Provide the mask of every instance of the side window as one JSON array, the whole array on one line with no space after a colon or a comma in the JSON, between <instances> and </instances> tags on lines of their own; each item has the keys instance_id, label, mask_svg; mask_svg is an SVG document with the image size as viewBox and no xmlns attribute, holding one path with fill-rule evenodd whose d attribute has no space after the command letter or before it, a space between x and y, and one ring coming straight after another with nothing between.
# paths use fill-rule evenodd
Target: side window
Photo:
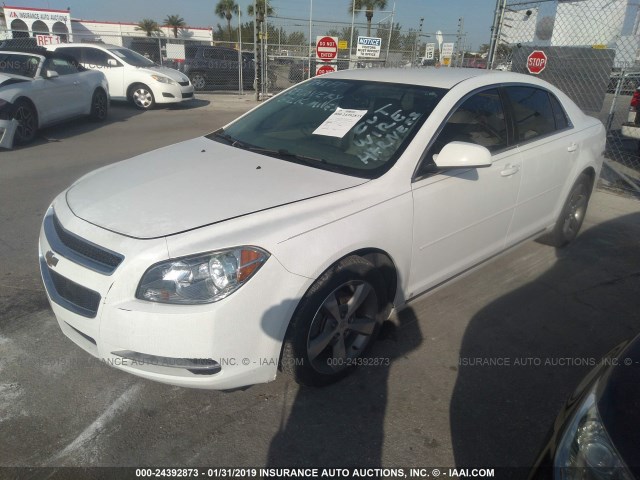
<instances>
[{"instance_id":1,"label":"side window","mask_svg":"<svg viewBox=\"0 0 640 480\"><path fill-rule=\"evenodd\" d=\"M553 94L548 94L551 101L553 113L555 121L555 125L557 130L561 130L567 128L569 124L566 114L560 103L557 99Z\"/></svg>"},{"instance_id":2,"label":"side window","mask_svg":"<svg viewBox=\"0 0 640 480\"><path fill-rule=\"evenodd\" d=\"M223 51L224 56L224 60L232 62L236 62L238 61L238 57L237 53L228 51Z\"/></svg>"},{"instance_id":3,"label":"side window","mask_svg":"<svg viewBox=\"0 0 640 480\"><path fill-rule=\"evenodd\" d=\"M61 76L71 74L78 73L78 68L72 64L69 60L62 58L58 58L52 57L47 60L44 67L46 70L55 71Z\"/></svg>"},{"instance_id":4,"label":"side window","mask_svg":"<svg viewBox=\"0 0 640 480\"><path fill-rule=\"evenodd\" d=\"M503 106L499 93L497 89L488 89L475 94L463 102L449 117L429 151L425 160L420 168L418 175L435 174L438 170L433 159L434 155L438 154L446 144L455 141L473 143L486 147L489 151L494 152L507 147L507 128Z\"/></svg>"},{"instance_id":5,"label":"side window","mask_svg":"<svg viewBox=\"0 0 640 480\"><path fill-rule=\"evenodd\" d=\"M75 61L76 65L82 63L81 54L81 49L76 47L70 47L68 48L62 48L57 50L58 52L71 58Z\"/></svg>"},{"instance_id":6,"label":"side window","mask_svg":"<svg viewBox=\"0 0 640 480\"><path fill-rule=\"evenodd\" d=\"M507 130L504 112L499 94L497 89L490 89L478 93L465 100L448 119L432 148L431 154L437 154L449 142L458 141L482 145L492 151L507 147Z\"/></svg>"},{"instance_id":7,"label":"side window","mask_svg":"<svg viewBox=\"0 0 640 480\"><path fill-rule=\"evenodd\" d=\"M554 132L556 129L556 119L555 119L548 93L541 89L529 87L507 87L506 91L511 101L513 108L516 127L516 137L519 142L526 141Z\"/></svg>"},{"instance_id":8,"label":"side window","mask_svg":"<svg viewBox=\"0 0 640 480\"><path fill-rule=\"evenodd\" d=\"M101 50L94 48L83 48L83 56L82 54L83 62L87 68L103 68L108 66L108 60L110 57L107 53Z\"/></svg>"}]
</instances>

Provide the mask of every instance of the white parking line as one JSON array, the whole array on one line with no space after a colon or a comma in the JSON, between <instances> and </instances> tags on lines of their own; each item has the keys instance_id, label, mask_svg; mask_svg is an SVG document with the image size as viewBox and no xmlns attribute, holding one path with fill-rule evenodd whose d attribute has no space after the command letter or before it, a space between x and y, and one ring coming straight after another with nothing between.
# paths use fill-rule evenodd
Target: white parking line
<instances>
[{"instance_id":1,"label":"white parking line","mask_svg":"<svg viewBox=\"0 0 640 480\"><path fill-rule=\"evenodd\" d=\"M107 423L135 397L141 388L141 384L135 384L127 390L119 397L90 425L68 445L62 450L50 458L47 464L64 457L80 448L86 443L92 439Z\"/></svg>"}]
</instances>

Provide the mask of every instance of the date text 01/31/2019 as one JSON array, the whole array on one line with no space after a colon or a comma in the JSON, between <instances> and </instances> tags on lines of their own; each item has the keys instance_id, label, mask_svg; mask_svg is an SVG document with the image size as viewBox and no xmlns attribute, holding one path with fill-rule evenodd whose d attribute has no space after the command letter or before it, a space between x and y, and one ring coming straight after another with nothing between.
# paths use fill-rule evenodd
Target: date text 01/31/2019
<instances>
[{"instance_id":1,"label":"date text 01/31/2019","mask_svg":"<svg viewBox=\"0 0 640 480\"><path fill-rule=\"evenodd\" d=\"M495 470L485 468L477 469L433 468L428 468L295 468L190 468L178 469L172 468L136 469L136 477L172 477L213 478L217 479L224 478L352 478L356 477L365 478L437 478L441 477L458 478L475 478L480 477L491 478L495 476Z\"/></svg>"}]
</instances>

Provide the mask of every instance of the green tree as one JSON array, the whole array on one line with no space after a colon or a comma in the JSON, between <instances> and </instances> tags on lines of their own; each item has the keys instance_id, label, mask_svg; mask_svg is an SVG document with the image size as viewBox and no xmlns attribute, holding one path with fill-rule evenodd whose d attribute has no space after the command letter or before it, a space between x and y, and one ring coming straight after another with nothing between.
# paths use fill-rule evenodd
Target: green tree
<instances>
[{"instance_id":1,"label":"green tree","mask_svg":"<svg viewBox=\"0 0 640 480\"><path fill-rule=\"evenodd\" d=\"M296 31L289 34L288 39L288 44L291 45L308 45L306 37L304 33L299 31Z\"/></svg>"},{"instance_id":2,"label":"green tree","mask_svg":"<svg viewBox=\"0 0 640 480\"><path fill-rule=\"evenodd\" d=\"M177 38L178 34L178 29L183 28L187 25L183 18L176 14L177 15L169 15L165 18L163 26L169 27L173 29L174 38Z\"/></svg>"},{"instance_id":3,"label":"green tree","mask_svg":"<svg viewBox=\"0 0 640 480\"><path fill-rule=\"evenodd\" d=\"M256 20L259 24L263 22L266 16L274 16L275 10L268 4L267 0L257 0L256 5ZM254 16L254 5L250 4L247 8L247 12L249 16Z\"/></svg>"},{"instance_id":4,"label":"green tree","mask_svg":"<svg viewBox=\"0 0 640 480\"><path fill-rule=\"evenodd\" d=\"M367 36L371 36L371 26L373 15L375 9L382 9L386 8L387 0L357 0L350 2L349 9L349 13L353 13L355 5L356 14L358 11L365 10L365 15L367 19Z\"/></svg>"},{"instance_id":5,"label":"green tree","mask_svg":"<svg viewBox=\"0 0 640 480\"><path fill-rule=\"evenodd\" d=\"M154 33L158 33L161 31L157 22L151 19L145 18L138 22L137 27L136 25L135 30L140 31L144 31L147 37L151 37Z\"/></svg>"},{"instance_id":6,"label":"green tree","mask_svg":"<svg viewBox=\"0 0 640 480\"><path fill-rule=\"evenodd\" d=\"M228 36L228 40L232 42L232 35L231 20L234 14L238 15L239 11L239 7L234 0L219 0L218 4L216 5L215 12L221 19L227 19Z\"/></svg>"}]
</instances>

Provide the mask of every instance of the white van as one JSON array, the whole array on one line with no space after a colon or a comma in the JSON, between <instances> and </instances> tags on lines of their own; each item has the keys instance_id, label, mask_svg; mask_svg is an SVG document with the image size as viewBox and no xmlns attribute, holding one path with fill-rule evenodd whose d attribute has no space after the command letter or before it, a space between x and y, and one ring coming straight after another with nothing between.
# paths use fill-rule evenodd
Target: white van
<instances>
[{"instance_id":1,"label":"white van","mask_svg":"<svg viewBox=\"0 0 640 480\"><path fill-rule=\"evenodd\" d=\"M69 43L46 46L50 50L62 51L67 55L72 57L85 68L102 71L107 78L111 99L131 101L137 108L144 109L152 108L156 103L176 103L193 99L194 95L194 88L188 77L176 70L158 65L145 57L127 48L108 44L89 44Z\"/></svg>"}]
</instances>

